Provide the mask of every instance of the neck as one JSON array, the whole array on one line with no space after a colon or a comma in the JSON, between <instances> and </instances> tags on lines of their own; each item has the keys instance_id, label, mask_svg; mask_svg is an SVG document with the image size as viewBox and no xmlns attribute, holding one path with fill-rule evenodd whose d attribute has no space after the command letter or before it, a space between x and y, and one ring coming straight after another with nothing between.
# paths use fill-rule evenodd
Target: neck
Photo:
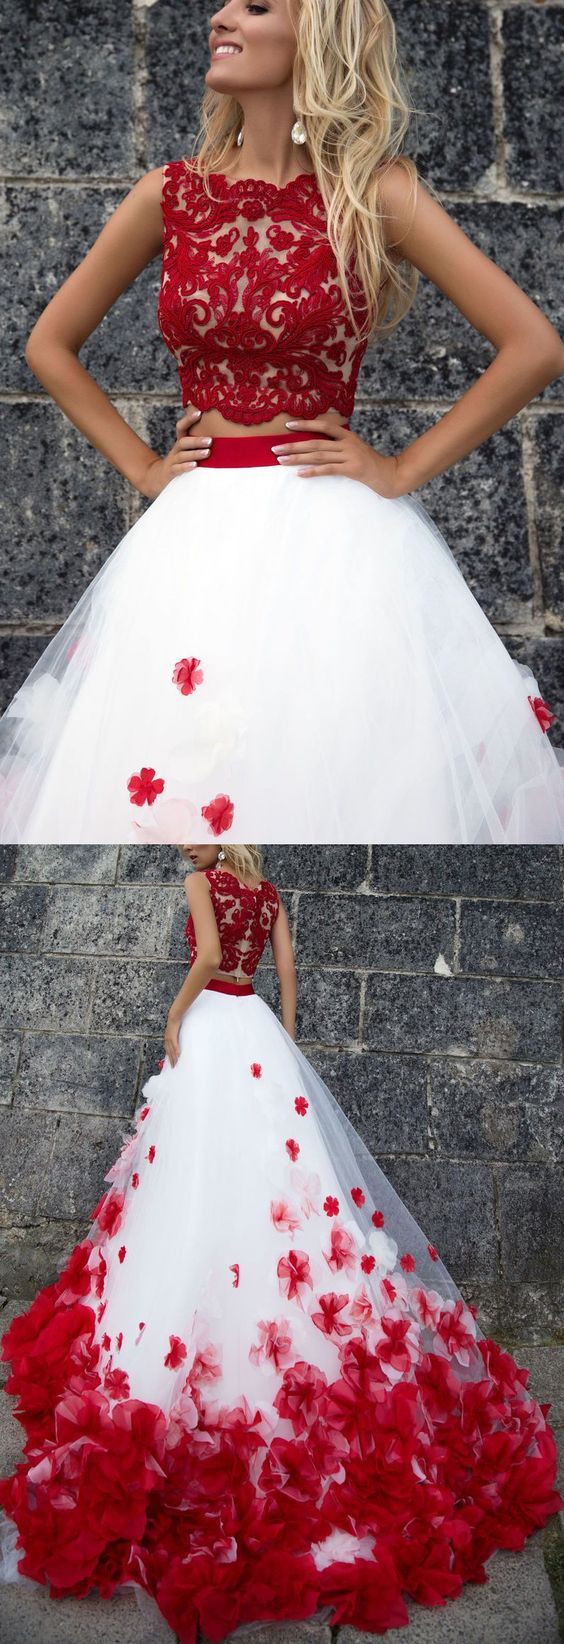
<instances>
[{"instance_id":1,"label":"neck","mask_svg":"<svg viewBox=\"0 0 564 1644\"><path fill-rule=\"evenodd\" d=\"M307 144L297 146L291 140L291 130L295 119L292 103L292 87L283 86L268 93L266 100L264 92L246 93L241 105L244 127L242 147L235 150L233 166L237 175L262 178L280 187L304 170L313 170L307 151Z\"/></svg>"}]
</instances>

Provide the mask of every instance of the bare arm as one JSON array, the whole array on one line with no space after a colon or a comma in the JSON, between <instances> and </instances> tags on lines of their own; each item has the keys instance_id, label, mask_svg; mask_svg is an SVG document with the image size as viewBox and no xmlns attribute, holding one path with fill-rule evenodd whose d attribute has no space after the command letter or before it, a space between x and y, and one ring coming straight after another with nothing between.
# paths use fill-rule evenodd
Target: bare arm
<instances>
[{"instance_id":1,"label":"bare arm","mask_svg":"<svg viewBox=\"0 0 564 1644\"><path fill-rule=\"evenodd\" d=\"M27 340L25 358L32 371L67 417L88 439L141 493L153 498L195 454L188 438L178 440L166 458L161 459L124 420L110 400L78 358L79 350L126 288L161 251L163 230L161 210L162 168L156 168L140 178L113 213L88 252L42 311ZM183 434L197 414L192 410L179 420Z\"/></svg>"},{"instance_id":2,"label":"bare arm","mask_svg":"<svg viewBox=\"0 0 564 1644\"><path fill-rule=\"evenodd\" d=\"M496 357L453 407L400 454L398 462L403 491L416 489L460 460L493 434L564 370L564 344L546 316L512 279L473 243L419 181L415 206L409 203L408 180L402 166L393 164L382 183L382 203L388 219L387 237L391 245L400 242L401 254L437 285L496 350Z\"/></svg>"},{"instance_id":3,"label":"bare arm","mask_svg":"<svg viewBox=\"0 0 564 1644\"><path fill-rule=\"evenodd\" d=\"M197 954L180 989L169 1010L164 1038L166 1053L173 1068L179 1058L178 1029L183 1016L221 964L221 945L208 883L204 873L192 872L185 877L185 892L189 908L194 920Z\"/></svg>"},{"instance_id":4,"label":"bare arm","mask_svg":"<svg viewBox=\"0 0 564 1644\"><path fill-rule=\"evenodd\" d=\"M297 978L293 946L286 910L280 900L278 913L271 932L271 944L280 987L282 1024L291 1037L295 1038L295 1026L297 995Z\"/></svg>"}]
</instances>

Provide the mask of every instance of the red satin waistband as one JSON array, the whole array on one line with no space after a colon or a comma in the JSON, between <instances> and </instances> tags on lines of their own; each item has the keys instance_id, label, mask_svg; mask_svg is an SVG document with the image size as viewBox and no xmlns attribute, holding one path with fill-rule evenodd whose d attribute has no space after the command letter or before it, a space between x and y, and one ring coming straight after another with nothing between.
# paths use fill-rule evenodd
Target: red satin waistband
<instances>
[{"instance_id":1,"label":"red satin waistband","mask_svg":"<svg viewBox=\"0 0 564 1644\"><path fill-rule=\"evenodd\" d=\"M254 994L254 989L251 982L243 983L212 978L206 985L206 989L230 994L243 995Z\"/></svg>"},{"instance_id":2,"label":"red satin waistband","mask_svg":"<svg viewBox=\"0 0 564 1644\"><path fill-rule=\"evenodd\" d=\"M211 467L225 468L274 465L279 466L276 454L272 451L272 446L308 439L307 430L287 430L280 434L235 436L213 436L209 456L198 462L198 468L205 469ZM331 439L331 435L312 432L308 437Z\"/></svg>"}]
</instances>

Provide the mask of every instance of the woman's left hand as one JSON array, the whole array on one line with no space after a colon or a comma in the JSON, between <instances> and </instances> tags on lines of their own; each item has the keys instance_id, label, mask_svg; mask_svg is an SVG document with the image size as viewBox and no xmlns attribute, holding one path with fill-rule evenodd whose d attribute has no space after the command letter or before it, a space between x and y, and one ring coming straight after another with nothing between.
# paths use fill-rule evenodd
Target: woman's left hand
<instances>
[{"instance_id":1,"label":"woman's left hand","mask_svg":"<svg viewBox=\"0 0 564 1644\"><path fill-rule=\"evenodd\" d=\"M293 421L288 423L288 428L308 430L309 437L304 433L304 440L283 445L283 436L272 447L273 452L282 459L281 466L296 465L299 476L341 475L358 480L383 497L393 500L407 493L400 470L400 457L383 455L347 427L336 424L333 416L323 416L310 421ZM316 434L331 435L330 439L315 439Z\"/></svg>"},{"instance_id":2,"label":"woman's left hand","mask_svg":"<svg viewBox=\"0 0 564 1644\"><path fill-rule=\"evenodd\" d=\"M165 1051L171 1066L175 1066L180 1056L179 1033L179 1029L181 1018L171 1011L168 1016L164 1034L164 1039Z\"/></svg>"}]
</instances>

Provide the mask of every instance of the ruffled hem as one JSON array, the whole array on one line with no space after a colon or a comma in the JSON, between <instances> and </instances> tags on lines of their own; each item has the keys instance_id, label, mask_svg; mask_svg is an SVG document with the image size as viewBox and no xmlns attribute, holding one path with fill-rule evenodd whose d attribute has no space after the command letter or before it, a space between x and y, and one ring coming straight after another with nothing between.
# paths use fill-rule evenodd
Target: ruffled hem
<instances>
[{"instance_id":1,"label":"ruffled hem","mask_svg":"<svg viewBox=\"0 0 564 1644\"><path fill-rule=\"evenodd\" d=\"M551 1405L538 1403L525 1392L529 1374L488 1338L475 1344L484 1365L477 1380L464 1379L448 1358L431 1351L391 1386L361 1329L339 1346L340 1372L331 1382L318 1367L300 1361L285 1369L272 1411L251 1408L244 1397L233 1407L208 1401L188 1377L168 1417L158 1405L131 1397L123 1371L99 1372L100 1347L93 1339L103 1309L90 1304L93 1284L101 1295L103 1275L91 1240L76 1246L65 1269L7 1329L1 1354L12 1366L6 1389L20 1400L15 1413L26 1432L25 1458L0 1485L0 1503L18 1531L11 1579L27 1578L47 1586L52 1598L82 1597L95 1588L103 1599L132 1584L154 1601L182 1644L196 1644L197 1628L214 1644L247 1625L325 1619L379 1634L408 1623L407 1598L435 1607L458 1595L464 1583L486 1581L485 1563L496 1548L518 1549L564 1502L554 1487L557 1448L546 1418ZM4 1579L10 1579L8 1547L14 1529L7 1527Z\"/></svg>"}]
</instances>

